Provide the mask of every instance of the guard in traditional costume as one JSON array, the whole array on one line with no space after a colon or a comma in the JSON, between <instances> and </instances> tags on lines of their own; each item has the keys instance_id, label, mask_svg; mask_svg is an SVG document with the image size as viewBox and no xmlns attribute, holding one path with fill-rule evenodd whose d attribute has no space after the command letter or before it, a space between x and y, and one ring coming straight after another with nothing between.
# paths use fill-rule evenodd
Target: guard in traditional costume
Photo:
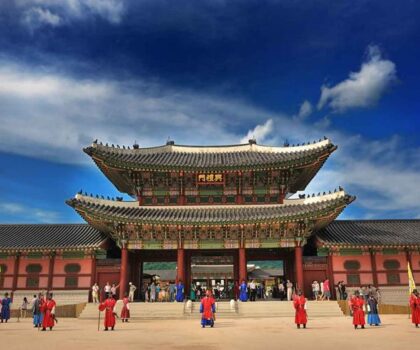
<instances>
[{"instance_id":1,"label":"guard in traditional costume","mask_svg":"<svg viewBox=\"0 0 420 350\"><path fill-rule=\"evenodd\" d=\"M355 329L357 329L359 325L360 325L362 329L364 329L365 321L365 314L363 308L364 310L365 301L363 297L361 297L359 291L355 291L354 295L351 300L350 303L351 309L353 313L353 324Z\"/></svg>"},{"instance_id":2,"label":"guard in traditional costume","mask_svg":"<svg viewBox=\"0 0 420 350\"><path fill-rule=\"evenodd\" d=\"M373 296L373 293L370 293L367 302L368 319L368 323L371 327L373 325L378 326L382 323L381 322L378 312L378 303L377 299Z\"/></svg>"},{"instance_id":3,"label":"guard in traditional costume","mask_svg":"<svg viewBox=\"0 0 420 350\"><path fill-rule=\"evenodd\" d=\"M10 305L12 302L11 298L9 298L9 294L7 293L5 293L4 297L1 301L1 314L0 312L1 323L5 322L6 324L10 318Z\"/></svg>"},{"instance_id":4,"label":"guard in traditional costume","mask_svg":"<svg viewBox=\"0 0 420 350\"><path fill-rule=\"evenodd\" d=\"M55 315L55 311L56 303L53 299L53 294L49 293L47 297L47 299L41 306L41 311L43 315L42 326L42 331L46 331L46 328L49 328L51 331L54 326L54 322L56 321Z\"/></svg>"},{"instance_id":5,"label":"guard in traditional costume","mask_svg":"<svg viewBox=\"0 0 420 350\"><path fill-rule=\"evenodd\" d=\"M295 309L295 323L297 326L299 329L302 324L304 329L305 327L306 329L307 320L306 305L307 301L301 291L298 291L298 293L296 297L295 297L293 301L293 305Z\"/></svg>"},{"instance_id":6,"label":"guard in traditional costume","mask_svg":"<svg viewBox=\"0 0 420 350\"><path fill-rule=\"evenodd\" d=\"M210 290L207 290L204 298L202 298L200 306L200 313L202 314L201 323L202 328L206 328L204 327L208 325L211 327L214 327L215 315L216 310L215 303L215 299L214 299Z\"/></svg>"},{"instance_id":7,"label":"guard in traditional costume","mask_svg":"<svg viewBox=\"0 0 420 350\"><path fill-rule=\"evenodd\" d=\"M122 301L123 301L123 306L121 310L121 318L122 322L128 322L128 320L130 317L130 311L129 300L130 302L126 292L125 296Z\"/></svg>"},{"instance_id":8,"label":"guard in traditional costume","mask_svg":"<svg viewBox=\"0 0 420 350\"><path fill-rule=\"evenodd\" d=\"M116 321L116 313L115 311L116 301L112 296L112 294L109 294L107 299L99 305L99 311L105 311L104 324L104 330L108 332L108 328L111 328L111 330L114 330L115 325Z\"/></svg>"},{"instance_id":9,"label":"guard in traditional costume","mask_svg":"<svg viewBox=\"0 0 420 350\"><path fill-rule=\"evenodd\" d=\"M184 286L182 282L182 280L179 280L177 285L176 286L176 301L179 302L183 302L184 300Z\"/></svg>"},{"instance_id":10,"label":"guard in traditional costume","mask_svg":"<svg viewBox=\"0 0 420 350\"><path fill-rule=\"evenodd\" d=\"M248 300L247 289L247 285L245 281L246 280L242 280L242 282L240 286L240 292L239 297L240 301L245 302Z\"/></svg>"},{"instance_id":11,"label":"guard in traditional costume","mask_svg":"<svg viewBox=\"0 0 420 350\"><path fill-rule=\"evenodd\" d=\"M411 319L416 328L419 328L420 320L420 297L418 292L417 289L414 289L410 297L409 303L411 311Z\"/></svg>"}]
</instances>

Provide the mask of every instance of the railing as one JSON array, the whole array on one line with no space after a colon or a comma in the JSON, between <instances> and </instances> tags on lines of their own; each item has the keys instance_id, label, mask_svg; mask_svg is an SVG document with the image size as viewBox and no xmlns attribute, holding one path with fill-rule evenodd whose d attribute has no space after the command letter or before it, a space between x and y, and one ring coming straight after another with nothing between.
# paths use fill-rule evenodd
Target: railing
<instances>
[{"instance_id":1,"label":"railing","mask_svg":"<svg viewBox=\"0 0 420 350\"><path fill-rule=\"evenodd\" d=\"M384 304L379 304L378 306L378 310L379 314L403 314L408 315L410 314L410 310L409 306ZM339 300L337 301L344 315L349 316L351 315L349 306L347 300Z\"/></svg>"}]
</instances>

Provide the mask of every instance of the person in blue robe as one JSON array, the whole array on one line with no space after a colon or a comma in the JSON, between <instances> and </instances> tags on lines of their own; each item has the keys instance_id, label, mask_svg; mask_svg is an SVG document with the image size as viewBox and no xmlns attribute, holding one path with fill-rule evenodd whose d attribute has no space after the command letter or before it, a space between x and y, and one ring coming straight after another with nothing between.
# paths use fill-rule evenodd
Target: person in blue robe
<instances>
[{"instance_id":1,"label":"person in blue robe","mask_svg":"<svg viewBox=\"0 0 420 350\"><path fill-rule=\"evenodd\" d=\"M367 323L371 326L373 325L378 326L382 323L381 322L378 312L378 302L371 292L367 300L368 310L368 321Z\"/></svg>"},{"instance_id":2,"label":"person in blue robe","mask_svg":"<svg viewBox=\"0 0 420 350\"><path fill-rule=\"evenodd\" d=\"M239 297L240 301L245 302L248 300L247 289L247 285L245 281L246 280L242 280L242 282L240 286L240 293Z\"/></svg>"},{"instance_id":3,"label":"person in blue robe","mask_svg":"<svg viewBox=\"0 0 420 350\"><path fill-rule=\"evenodd\" d=\"M43 297L41 293L34 299L32 307L33 319L33 324L35 328L40 327L42 327L41 326L43 319L43 314L41 310L41 309L43 302Z\"/></svg>"},{"instance_id":4,"label":"person in blue robe","mask_svg":"<svg viewBox=\"0 0 420 350\"><path fill-rule=\"evenodd\" d=\"M182 282L182 280L179 280L177 285L176 288L176 301L179 302L183 302L184 300L184 286Z\"/></svg>"},{"instance_id":5,"label":"person in blue robe","mask_svg":"<svg viewBox=\"0 0 420 350\"><path fill-rule=\"evenodd\" d=\"M9 294L7 293L5 293L4 297L1 302L2 307L1 310L1 323L5 322L7 323L10 318L10 305L12 302L13 301L9 298Z\"/></svg>"}]
</instances>

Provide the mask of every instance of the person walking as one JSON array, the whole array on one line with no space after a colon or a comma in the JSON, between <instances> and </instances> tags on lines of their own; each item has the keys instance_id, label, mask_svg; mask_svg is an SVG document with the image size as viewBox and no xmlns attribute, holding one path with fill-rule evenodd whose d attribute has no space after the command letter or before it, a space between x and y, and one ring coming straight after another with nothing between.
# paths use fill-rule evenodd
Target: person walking
<instances>
[{"instance_id":1,"label":"person walking","mask_svg":"<svg viewBox=\"0 0 420 350\"><path fill-rule=\"evenodd\" d=\"M414 289L410 297L409 302L410 307L411 311L411 319L416 328L419 328L420 320L420 297L418 292L417 289Z\"/></svg>"},{"instance_id":2,"label":"person walking","mask_svg":"<svg viewBox=\"0 0 420 350\"><path fill-rule=\"evenodd\" d=\"M137 289L137 287L131 282L129 282L129 293L128 298L130 302L133 302L134 300L134 294Z\"/></svg>"},{"instance_id":3,"label":"person walking","mask_svg":"<svg viewBox=\"0 0 420 350\"><path fill-rule=\"evenodd\" d=\"M12 303L12 301L7 292L4 294L4 298L1 301L1 311L0 315L1 323L5 322L6 324L10 318L10 306Z\"/></svg>"},{"instance_id":4,"label":"person walking","mask_svg":"<svg viewBox=\"0 0 420 350\"><path fill-rule=\"evenodd\" d=\"M351 309L353 313L353 324L355 329L357 329L359 325L360 325L362 329L364 329L365 321L365 314L363 308L364 310L365 301L363 297L359 292L360 291L355 291L354 296L351 298L350 303Z\"/></svg>"},{"instance_id":5,"label":"person walking","mask_svg":"<svg viewBox=\"0 0 420 350\"><path fill-rule=\"evenodd\" d=\"M27 311L29 304L29 303L26 297L24 297L22 304L20 308L20 318L26 318L27 316Z\"/></svg>"},{"instance_id":6,"label":"person walking","mask_svg":"<svg viewBox=\"0 0 420 350\"><path fill-rule=\"evenodd\" d=\"M368 323L371 327L373 325L378 326L382 323L381 322L378 312L378 303L372 292L369 295L367 302L368 320L367 324Z\"/></svg>"},{"instance_id":7,"label":"person walking","mask_svg":"<svg viewBox=\"0 0 420 350\"><path fill-rule=\"evenodd\" d=\"M324 295L324 300L327 299L325 300L329 301L331 297L330 286L328 278L326 278L323 283Z\"/></svg>"},{"instance_id":8,"label":"person walking","mask_svg":"<svg viewBox=\"0 0 420 350\"><path fill-rule=\"evenodd\" d=\"M287 300L290 301L292 300L293 284L290 280L287 280L287 285L286 283L287 291Z\"/></svg>"},{"instance_id":9,"label":"person walking","mask_svg":"<svg viewBox=\"0 0 420 350\"><path fill-rule=\"evenodd\" d=\"M42 304L41 309L41 310L43 314L42 327L42 331L46 331L46 328L49 328L51 332L56 322L55 313L56 302L53 298L53 294L48 292L47 296L47 300Z\"/></svg>"},{"instance_id":10,"label":"person walking","mask_svg":"<svg viewBox=\"0 0 420 350\"><path fill-rule=\"evenodd\" d=\"M95 305L96 304L99 302L99 291L100 289L96 281L92 287L92 293L91 291L92 297L92 301Z\"/></svg>"}]
</instances>

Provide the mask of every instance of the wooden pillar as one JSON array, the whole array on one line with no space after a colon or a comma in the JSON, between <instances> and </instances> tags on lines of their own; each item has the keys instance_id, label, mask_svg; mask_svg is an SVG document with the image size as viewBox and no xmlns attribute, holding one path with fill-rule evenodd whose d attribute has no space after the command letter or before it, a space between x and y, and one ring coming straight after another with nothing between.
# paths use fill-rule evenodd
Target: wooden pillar
<instances>
[{"instance_id":1,"label":"wooden pillar","mask_svg":"<svg viewBox=\"0 0 420 350\"><path fill-rule=\"evenodd\" d=\"M12 289L12 293L17 289L17 285L19 272L20 262L21 255L19 251L15 256L14 269L13 276Z\"/></svg>"},{"instance_id":2,"label":"wooden pillar","mask_svg":"<svg viewBox=\"0 0 420 350\"><path fill-rule=\"evenodd\" d=\"M296 245L295 250L295 261L296 281L296 286L303 291L304 289L303 265L303 252L302 246L298 245Z\"/></svg>"},{"instance_id":3,"label":"wooden pillar","mask_svg":"<svg viewBox=\"0 0 420 350\"><path fill-rule=\"evenodd\" d=\"M242 283L243 279L245 281L247 281L247 267L246 252L244 247L240 247L242 248L239 248L239 283Z\"/></svg>"},{"instance_id":4,"label":"wooden pillar","mask_svg":"<svg viewBox=\"0 0 420 350\"><path fill-rule=\"evenodd\" d=\"M235 283L237 280L239 283L239 257L237 252L235 252L233 258L233 269L234 279Z\"/></svg>"},{"instance_id":5,"label":"wooden pillar","mask_svg":"<svg viewBox=\"0 0 420 350\"><path fill-rule=\"evenodd\" d=\"M185 252L183 248L178 248L177 253L177 280L176 282L182 281L184 284L185 286Z\"/></svg>"},{"instance_id":6,"label":"wooden pillar","mask_svg":"<svg viewBox=\"0 0 420 350\"><path fill-rule=\"evenodd\" d=\"M370 256L372 272L373 281L373 285L376 287L378 287L377 267L376 262L376 254L374 250L372 249L370 249Z\"/></svg>"},{"instance_id":7,"label":"wooden pillar","mask_svg":"<svg viewBox=\"0 0 420 350\"><path fill-rule=\"evenodd\" d=\"M123 298L127 290L128 278L128 271L129 273L128 266L128 250L125 242L122 243L121 254L121 260L120 277L120 281L119 285L120 291L119 295L121 300Z\"/></svg>"},{"instance_id":8,"label":"wooden pillar","mask_svg":"<svg viewBox=\"0 0 420 350\"><path fill-rule=\"evenodd\" d=\"M55 263L55 252L51 252L49 255L49 262L48 277L47 290L50 291L52 290L53 284L54 265Z\"/></svg>"},{"instance_id":9,"label":"wooden pillar","mask_svg":"<svg viewBox=\"0 0 420 350\"><path fill-rule=\"evenodd\" d=\"M328 279L330 282L331 299L336 299L336 291L334 278L333 269L333 256L331 251L330 250L327 259L327 271Z\"/></svg>"},{"instance_id":10,"label":"wooden pillar","mask_svg":"<svg viewBox=\"0 0 420 350\"><path fill-rule=\"evenodd\" d=\"M190 251L187 250L184 254L185 254L185 276L184 287L185 295L189 296L190 295L190 291L192 279L191 266L191 256Z\"/></svg>"},{"instance_id":11,"label":"wooden pillar","mask_svg":"<svg viewBox=\"0 0 420 350\"><path fill-rule=\"evenodd\" d=\"M237 181L237 191L236 200L236 204L242 204L243 202L243 197L242 193L243 183L242 172L240 171L239 170L236 174L237 178L236 183Z\"/></svg>"}]
</instances>

